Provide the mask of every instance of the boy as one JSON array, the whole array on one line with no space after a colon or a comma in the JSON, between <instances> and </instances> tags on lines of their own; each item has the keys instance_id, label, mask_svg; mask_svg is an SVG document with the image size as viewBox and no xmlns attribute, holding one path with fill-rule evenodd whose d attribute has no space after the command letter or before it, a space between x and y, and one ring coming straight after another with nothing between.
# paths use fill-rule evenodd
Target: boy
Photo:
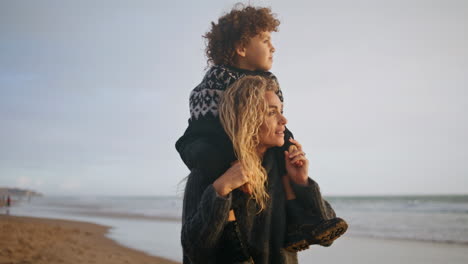
<instances>
[{"instance_id":1,"label":"boy","mask_svg":"<svg viewBox=\"0 0 468 264\"><path fill-rule=\"evenodd\" d=\"M219 18L218 23L212 22L212 29L204 36L207 40L206 54L208 58L208 62L213 65L207 72L201 83L190 93L190 114L189 125L183 136L176 142L176 148L189 169L205 170L211 177L208 181L212 182L220 175L229 168L231 163L236 160L232 145L220 123L218 113L218 103L224 92L232 83L246 75L260 75L277 81L275 76L269 72L272 66L275 49L271 43L271 32L276 32L280 23L274 16L269 8L257 8L249 6L238 9L234 8L231 12ZM326 201L322 198L317 184L310 179L308 188L311 188L311 196L301 199L313 202L302 204L295 199L294 190L298 185L290 180L284 180L284 185L286 196L286 207L288 228L284 246L287 250L295 252L305 249L312 244L319 244L323 246L329 246L332 242L346 231L347 225L345 221L336 217L334 211ZM292 136L291 132L286 129L285 134L285 147L276 149L280 171L285 175L284 158L284 150L294 153L294 146L289 140ZM235 211L231 210L229 220L235 220ZM248 185L241 189L245 192L249 191ZM236 238L242 242L236 244L244 244L241 237ZM281 90L278 95L283 102ZM239 249L240 253L245 253L245 249ZM240 234L235 230L234 234Z\"/></svg>"}]
</instances>

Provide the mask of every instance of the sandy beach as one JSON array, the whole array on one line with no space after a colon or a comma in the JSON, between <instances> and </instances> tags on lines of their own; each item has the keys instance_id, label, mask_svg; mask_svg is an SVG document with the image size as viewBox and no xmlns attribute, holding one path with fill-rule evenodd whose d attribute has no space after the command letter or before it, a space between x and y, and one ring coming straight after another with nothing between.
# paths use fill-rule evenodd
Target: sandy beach
<instances>
[{"instance_id":1,"label":"sandy beach","mask_svg":"<svg viewBox=\"0 0 468 264\"><path fill-rule=\"evenodd\" d=\"M150 256L144 253L121 246L112 240L105 237L109 227L83 222L37 218L0 215L0 263L5 264L20 264L37 263L52 264L59 263L63 264L70 263L92 263L103 264L107 263L120 264L135 264L142 263L169 264L178 263L166 259Z\"/></svg>"}]
</instances>

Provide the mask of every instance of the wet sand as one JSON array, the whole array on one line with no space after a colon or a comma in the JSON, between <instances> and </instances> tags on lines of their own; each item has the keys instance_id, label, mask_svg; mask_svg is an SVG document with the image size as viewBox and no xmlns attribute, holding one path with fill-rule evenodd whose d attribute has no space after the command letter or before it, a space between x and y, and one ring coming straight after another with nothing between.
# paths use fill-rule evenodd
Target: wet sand
<instances>
[{"instance_id":1,"label":"wet sand","mask_svg":"<svg viewBox=\"0 0 468 264\"><path fill-rule=\"evenodd\" d=\"M105 236L109 227L89 223L73 221L13 216L0 215L0 263L5 264L20 264L36 263L53 264L60 263L64 264L71 263L122 264L137 264L141 263L168 264L178 263L173 261L148 255L139 251L127 248L118 244Z\"/></svg>"}]
</instances>

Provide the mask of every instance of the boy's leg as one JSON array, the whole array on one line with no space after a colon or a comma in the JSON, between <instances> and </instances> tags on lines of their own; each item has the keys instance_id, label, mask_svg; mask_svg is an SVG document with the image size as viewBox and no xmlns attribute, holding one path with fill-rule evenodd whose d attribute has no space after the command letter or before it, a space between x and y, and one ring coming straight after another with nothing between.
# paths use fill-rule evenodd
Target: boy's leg
<instances>
[{"instance_id":1,"label":"boy's leg","mask_svg":"<svg viewBox=\"0 0 468 264\"><path fill-rule=\"evenodd\" d=\"M287 201L296 199L296 196L291 186L289 178L286 174L285 176L282 177L283 185L285 191L286 199Z\"/></svg>"},{"instance_id":2,"label":"boy's leg","mask_svg":"<svg viewBox=\"0 0 468 264\"><path fill-rule=\"evenodd\" d=\"M285 175L283 178L283 184L286 196L286 207L288 220L288 232L286 240L286 249L295 252L306 249L312 244L319 244L326 247L331 245L333 241L343 234L347 228L347 224L342 218L336 218L336 214L327 201L324 200L321 194L319 186L312 180L312 188L307 197L299 197L308 204L302 204L296 199L296 195L290 183L290 179Z\"/></svg>"},{"instance_id":3,"label":"boy's leg","mask_svg":"<svg viewBox=\"0 0 468 264\"><path fill-rule=\"evenodd\" d=\"M333 242L335 240L345 233L348 227L346 221L337 217L335 212L330 205L322 196L319 186L315 181L311 180L312 191L308 194L310 195L305 201L310 205L305 207L306 223L309 222L313 225L304 226L304 230L308 230L312 235L312 239L315 243L326 247L330 246Z\"/></svg>"},{"instance_id":4,"label":"boy's leg","mask_svg":"<svg viewBox=\"0 0 468 264\"><path fill-rule=\"evenodd\" d=\"M309 244L307 241L306 237L300 229L300 225L304 223L303 214L303 209L298 205L295 194L291 186L289 177L286 175L282 177L282 178L286 201L287 230L286 244L285 248L290 251L297 252L309 248Z\"/></svg>"}]
</instances>

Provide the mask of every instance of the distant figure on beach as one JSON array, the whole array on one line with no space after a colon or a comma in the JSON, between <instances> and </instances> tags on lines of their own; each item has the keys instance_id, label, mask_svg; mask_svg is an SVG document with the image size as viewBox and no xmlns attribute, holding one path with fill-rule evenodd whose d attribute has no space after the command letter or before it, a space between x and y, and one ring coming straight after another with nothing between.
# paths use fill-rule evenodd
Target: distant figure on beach
<instances>
[{"instance_id":1,"label":"distant figure on beach","mask_svg":"<svg viewBox=\"0 0 468 264\"><path fill-rule=\"evenodd\" d=\"M300 144L292 138L292 134L285 126L287 121L282 114L282 94L275 76L268 71L272 68L274 48L271 42L271 31L277 31L279 23L269 8L246 7L242 6L219 18L218 23L212 23L212 29L204 36L207 40L206 55L211 66L200 84L190 93L190 123L184 134L176 143L176 147L186 165L191 171L186 184L183 209L182 242L185 263L297 263L297 252L315 244L328 247L347 230L347 224L343 219L337 218L329 203L323 200L317 183L308 177L308 162Z\"/></svg>"},{"instance_id":2,"label":"distant figure on beach","mask_svg":"<svg viewBox=\"0 0 468 264\"><path fill-rule=\"evenodd\" d=\"M9 195L8 194L6 202L6 206L9 207L11 206L11 199Z\"/></svg>"}]
</instances>

